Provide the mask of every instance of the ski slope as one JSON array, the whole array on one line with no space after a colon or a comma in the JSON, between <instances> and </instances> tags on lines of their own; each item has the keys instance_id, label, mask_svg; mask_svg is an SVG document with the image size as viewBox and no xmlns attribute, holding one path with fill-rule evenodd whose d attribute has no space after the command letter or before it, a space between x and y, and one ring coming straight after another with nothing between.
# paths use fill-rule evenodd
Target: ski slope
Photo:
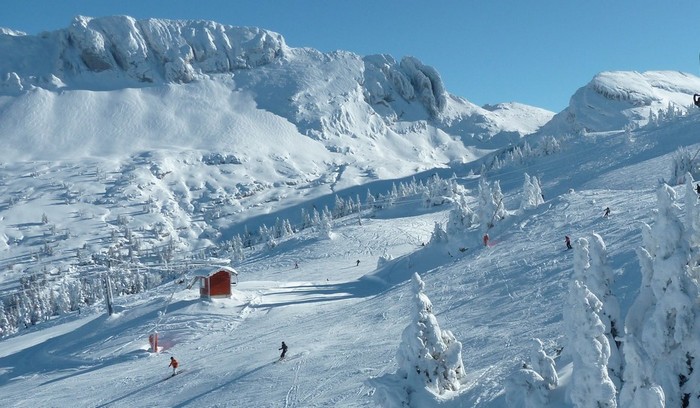
<instances>
[{"instance_id":1,"label":"ski slope","mask_svg":"<svg viewBox=\"0 0 700 408\"><path fill-rule=\"evenodd\" d=\"M435 222L446 222L448 206L426 209L408 199L359 222L355 215L335 222L330 240L308 229L283 241L272 249L255 248L236 268L241 274L232 299L201 301L197 293L174 281L146 293L117 298L117 313L109 318L99 305L34 326L0 342L0 391L8 407L75 407L376 407L371 379L396 371L395 356L402 332L410 320L410 276L417 271L423 279L441 327L451 330L462 344L467 377L465 388L455 399L438 404L443 407L505 407L504 381L527 356L530 338L541 338L549 354L566 345L562 328L562 311L572 270L572 252L565 249L564 235L576 238L595 232L603 237L616 278L614 289L624 313L639 289L639 267L634 250L641 243L640 222L651 222L655 205L655 186L670 173L670 157L680 145L698 151L700 143L694 132L700 115L694 114L659 127L632 132L606 132L568 139L560 152L489 172L488 179L501 181L511 215L490 230L493 246L480 246L480 232L475 229L446 244L428 245ZM517 211L524 172L541 177L547 202L533 210ZM556 360L563 385L553 394L550 407L567 407L563 397L570 369L566 351ZM159 353L148 352L148 335L157 329L162 349ZM476 189L474 179L466 177L467 165L454 169L464 186ZM169 356L174 356L181 362L181 374L170 379ZM288 360L276 364L281 340L289 345ZM394 259L378 267L378 257L388 254ZM613 210L609 218L601 217L606 206Z\"/></svg>"}]
</instances>

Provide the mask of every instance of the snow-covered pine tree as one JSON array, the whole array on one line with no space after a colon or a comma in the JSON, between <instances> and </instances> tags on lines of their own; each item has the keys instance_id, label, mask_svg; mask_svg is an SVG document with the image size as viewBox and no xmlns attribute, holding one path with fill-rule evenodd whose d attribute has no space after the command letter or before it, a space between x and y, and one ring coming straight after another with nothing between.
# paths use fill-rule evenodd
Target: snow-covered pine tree
<instances>
[{"instance_id":1,"label":"snow-covered pine tree","mask_svg":"<svg viewBox=\"0 0 700 408\"><path fill-rule=\"evenodd\" d=\"M231 242L232 260L235 261L241 261L245 259L245 255L243 243L242 239L240 235L236 234L233 238Z\"/></svg>"},{"instance_id":2,"label":"snow-covered pine tree","mask_svg":"<svg viewBox=\"0 0 700 408\"><path fill-rule=\"evenodd\" d=\"M303 207L301 210L301 229L305 229L311 227L312 223L311 218L308 213Z\"/></svg>"},{"instance_id":3,"label":"snow-covered pine tree","mask_svg":"<svg viewBox=\"0 0 700 408\"><path fill-rule=\"evenodd\" d=\"M467 204L466 199L463 195L458 195L453 202L452 208L449 214L447 224L445 229L448 236L463 236L467 230L475 224L477 219L476 215Z\"/></svg>"},{"instance_id":4,"label":"snow-covered pine tree","mask_svg":"<svg viewBox=\"0 0 700 408\"><path fill-rule=\"evenodd\" d=\"M687 173L692 173L694 169L693 162L693 153L686 147L680 147L672 154L671 171L671 176L670 180L676 185L685 183L685 177Z\"/></svg>"},{"instance_id":5,"label":"snow-covered pine tree","mask_svg":"<svg viewBox=\"0 0 700 408\"><path fill-rule=\"evenodd\" d=\"M689 265L690 251L687 235L679 216L680 208L675 204L676 196L674 189L664 184L657 191L658 210L651 227L643 223L642 229L643 247L637 251L642 273L642 288L630 309L625 324L625 381L620 397L622 407L633 407L643 396L654 392L656 385L661 386L666 406L699 406L697 380L698 342L697 335L700 307L696 301L699 295L698 281L692 278L692 270L695 266Z\"/></svg>"},{"instance_id":6,"label":"snow-covered pine tree","mask_svg":"<svg viewBox=\"0 0 700 408\"><path fill-rule=\"evenodd\" d=\"M620 346L618 338L621 334L620 313L618 300L612 293L611 289L614 279L613 273L607 262L607 255L605 243L600 235L593 233L589 239L579 238L576 243L574 250L574 274L573 279L580 281L602 302L602 309L599 316L605 327L605 335L610 346L610 355L607 362L608 373L617 388L621 387L622 372L622 360L619 348Z\"/></svg>"},{"instance_id":7,"label":"snow-covered pine tree","mask_svg":"<svg viewBox=\"0 0 700 408\"><path fill-rule=\"evenodd\" d=\"M535 177L537 176L531 176L531 181L534 187L535 187L535 191L537 196L537 204L538 206L542 204L544 204L545 201L541 183L539 178Z\"/></svg>"},{"instance_id":8,"label":"snow-covered pine tree","mask_svg":"<svg viewBox=\"0 0 700 408\"><path fill-rule=\"evenodd\" d=\"M333 218L340 218L346 215L347 214L345 201L337 195L335 195L335 199L333 213L332 211Z\"/></svg>"},{"instance_id":9,"label":"snow-covered pine tree","mask_svg":"<svg viewBox=\"0 0 700 408\"><path fill-rule=\"evenodd\" d=\"M8 335L13 332L9 320L8 320L4 304L4 300L0 297L0 338L4 337Z\"/></svg>"},{"instance_id":10,"label":"snow-covered pine tree","mask_svg":"<svg viewBox=\"0 0 700 408\"><path fill-rule=\"evenodd\" d=\"M621 408L666 408L664 390L653 381L654 373L654 369L651 360L638 340L635 336L629 334L625 336L624 349L623 347L625 364L624 377L624 383L619 395L619 404Z\"/></svg>"},{"instance_id":11,"label":"snow-covered pine tree","mask_svg":"<svg viewBox=\"0 0 700 408\"><path fill-rule=\"evenodd\" d=\"M493 226L495 222L502 219L507 215L503 201L504 196L501 191L500 184L497 180L492 185L482 177L480 180L478 190L478 207L477 212L481 227L482 232L485 232Z\"/></svg>"},{"instance_id":12,"label":"snow-covered pine tree","mask_svg":"<svg viewBox=\"0 0 700 408\"><path fill-rule=\"evenodd\" d=\"M686 237L689 248L688 262L686 266L689 277L684 277L688 283L690 297L695 299L693 314L694 320L692 329L696 334L700 327L700 310L697 300L700 296L700 201L693 187L693 177L689 172L686 176L685 201L685 217ZM689 374L680 379L683 406L694 408L700 408L700 340L697 335L692 336L684 341L683 348L685 352L685 367Z\"/></svg>"},{"instance_id":13,"label":"snow-covered pine tree","mask_svg":"<svg viewBox=\"0 0 700 408\"><path fill-rule=\"evenodd\" d=\"M451 392L456 392L460 390L465 374L461 353L462 345L449 330L441 330L432 309L432 303L424 292L425 284L416 272L412 278L413 302L412 321L404 331L402 335L402 341L397 354L399 369L397 374L405 380L408 392L418 387L427 389L435 395L441 395Z\"/></svg>"},{"instance_id":14,"label":"snow-covered pine tree","mask_svg":"<svg viewBox=\"0 0 700 408\"><path fill-rule=\"evenodd\" d=\"M449 239L448 235L441 223L435 221L434 229L431 235L431 240L430 238L429 244L433 244L448 243Z\"/></svg>"},{"instance_id":15,"label":"snow-covered pine tree","mask_svg":"<svg viewBox=\"0 0 700 408\"><path fill-rule=\"evenodd\" d=\"M397 187L395 183L392 183L392 187L390 192L388 196L386 198L386 204L388 207L392 207L398 199L399 195Z\"/></svg>"},{"instance_id":16,"label":"snow-covered pine tree","mask_svg":"<svg viewBox=\"0 0 700 408\"><path fill-rule=\"evenodd\" d=\"M549 390L545 381L537 372L530 368L525 364L506 379L505 387L506 401L508 408L539 408L547 406L549 402Z\"/></svg>"},{"instance_id":17,"label":"snow-covered pine tree","mask_svg":"<svg viewBox=\"0 0 700 408\"><path fill-rule=\"evenodd\" d=\"M288 218L283 221L283 224L284 236L289 236L294 234L295 232Z\"/></svg>"},{"instance_id":18,"label":"snow-covered pine tree","mask_svg":"<svg viewBox=\"0 0 700 408\"><path fill-rule=\"evenodd\" d=\"M282 238L285 234L284 224L282 220L278 217L276 217L275 224L273 228L272 229L272 234L275 239L277 239Z\"/></svg>"},{"instance_id":19,"label":"snow-covered pine tree","mask_svg":"<svg viewBox=\"0 0 700 408\"><path fill-rule=\"evenodd\" d=\"M692 175L687 172L685 179L685 221L684 223L690 251L690 261L689 265L696 266L700 263L700 201L696 192ZM695 274L693 279L700 280L700 276Z\"/></svg>"},{"instance_id":20,"label":"snow-covered pine tree","mask_svg":"<svg viewBox=\"0 0 700 408\"><path fill-rule=\"evenodd\" d=\"M542 198L542 194L541 187L537 178L533 176L534 177L530 177L526 172L524 175L523 194L521 203L520 208L524 210L535 208L544 202Z\"/></svg>"},{"instance_id":21,"label":"snow-covered pine tree","mask_svg":"<svg viewBox=\"0 0 700 408\"><path fill-rule=\"evenodd\" d=\"M530 357L530 365L534 371L536 371L543 379L548 389L552 390L557 387L559 382L554 359L546 354L542 341L537 338L533 339Z\"/></svg>"},{"instance_id":22,"label":"snow-covered pine tree","mask_svg":"<svg viewBox=\"0 0 700 408\"><path fill-rule=\"evenodd\" d=\"M252 235L248 229L247 225L244 225L244 229L243 238L244 247L250 247L254 244Z\"/></svg>"},{"instance_id":23,"label":"snow-covered pine tree","mask_svg":"<svg viewBox=\"0 0 700 408\"><path fill-rule=\"evenodd\" d=\"M493 218L494 222L506 218L507 214L505 207L504 199L505 197L501 190L500 183L497 179L493 184L492 195L493 193L493 200L496 205L495 215Z\"/></svg>"},{"instance_id":24,"label":"snow-covered pine tree","mask_svg":"<svg viewBox=\"0 0 700 408\"><path fill-rule=\"evenodd\" d=\"M321 216L316 208L314 206L313 210L311 220L312 218L312 226L317 227L315 226L320 226L321 222Z\"/></svg>"},{"instance_id":25,"label":"snow-covered pine tree","mask_svg":"<svg viewBox=\"0 0 700 408\"><path fill-rule=\"evenodd\" d=\"M321 217L320 222L318 226L318 230L319 238L326 239L332 239L332 220L330 214L324 211Z\"/></svg>"},{"instance_id":26,"label":"snow-covered pine tree","mask_svg":"<svg viewBox=\"0 0 700 408\"><path fill-rule=\"evenodd\" d=\"M375 207L376 200L374 196L368 188L365 203L367 209L372 211Z\"/></svg>"},{"instance_id":27,"label":"snow-covered pine tree","mask_svg":"<svg viewBox=\"0 0 700 408\"><path fill-rule=\"evenodd\" d=\"M506 389L506 400L509 408L539 408L548 405L551 390L557 387L558 383L558 377L555 366L554 360L545 353L543 349L543 343L538 339L533 339L529 364L525 363L506 380L505 391Z\"/></svg>"},{"instance_id":28,"label":"snow-covered pine tree","mask_svg":"<svg viewBox=\"0 0 700 408\"><path fill-rule=\"evenodd\" d=\"M545 136L539 144L538 149L540 155L545 156L553 154L559 152L561 149L560 144L554 136Z\"/></svg>"},{"instance_id":29,"label":"snow-covered pine tree","mask_svg":"<svg viewBox=\"0 0 700 408\"><path fill-rule=\"evenodd\" d=\"M70 299L67 292L67 286L64 278L61 283L51 290L51 297L52 311L54 315L62 314L67 312L71 310Z\"/></svg>"},{"instance_id":30,"label":"snow-covered pine tree","mask_svg":"<svg viewBox=\"0 0 700 408\"><path fill-rule=\"evenodd\" d=\"M610 349L608 341L605 335L605 326L599 317L602 310L602 304L593 293L588 290L585 285L574 279L570 287L568 303L565 312L565 323L568 329L567 334L568 348L573 360L573 368L570 382L566 394L568 401L578 408L601 408L608 407L613 408L617 406L615 385L608 375L607 362L610 355Z\"/></svg>"}]
</instances>

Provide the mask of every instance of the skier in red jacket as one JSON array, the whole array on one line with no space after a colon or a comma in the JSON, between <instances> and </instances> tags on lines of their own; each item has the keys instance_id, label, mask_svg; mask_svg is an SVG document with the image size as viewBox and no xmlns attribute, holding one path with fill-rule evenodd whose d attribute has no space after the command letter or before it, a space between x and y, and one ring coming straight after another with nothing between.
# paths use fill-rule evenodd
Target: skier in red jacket
<instances>
[{"instance_id":1,"label":"skier in red jacket","mask_svg":"<svg viewBox=\"0 0 700 408\"><path fill-rule=\"evenodd\" d=\"M178 362L175 358L171 356L170 359L170 363L168 367L171 367L172 365L173 371L172 375L174 376L176 374L176 370L178 366L179 363Z\"/></svg>"}]
</instances>

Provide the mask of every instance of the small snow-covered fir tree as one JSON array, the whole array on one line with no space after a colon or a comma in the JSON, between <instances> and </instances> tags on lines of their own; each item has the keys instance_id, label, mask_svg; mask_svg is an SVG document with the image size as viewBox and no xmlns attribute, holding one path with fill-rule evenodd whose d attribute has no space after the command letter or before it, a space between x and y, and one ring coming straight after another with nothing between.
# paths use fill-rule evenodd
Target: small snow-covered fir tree
<instances>
[{"instance_id":1,"label":"small snow-covered fir tree","mask_svg":"<svg viewBox=\"0 0 700 408\"><path fill-rule=\"evenodd\" d=\"M505 387L506 401L508 408L539 408L547 406L549 402L549 390L546 381L535 371L524 364L523 367L517 370L506 379Z\"/></svg>"},{"instance_id":2,"label":"small snow-covered fir tree","mask_svg":"<svg viewBox=\"0 0 700 408\"><path fill-rule=\"evenodd\" d=\"M505 384L506 400L509 408L539 408L547 405L550 398L550 391L556 388L559 382L554 360L545 353L543 347L543 343L538 339L533 339L529 363L523 363L521 367L508 377Z\"/></svg>"},{"instance_id":3,"label":"small snow-covered fir tree","mask_svg":"<svg viewBox=\"0 0 700 408\"><path fill-rule=\"evenodd\" d=\"M478 210L477 208L478 219L481 224L481 230L484 232L493 227L494 223L506 217L507 213L503 202L504 196L501 190L499 181L495 181L492 185L482 177L479 182L478 193Z\"/></svg>"},{"instance_id":4,"label":"small snow-covered fir tree","mask_svg":"<svg viewBox=\"0 0 700 408\"><path fill-rule=\"evenodd\" d=\"M554 359L546 354L544 350L542 341L538 338L533 339L530 357L530 365L534 371L536 371L543 379L548 389L553 389L557 387L559 382Z\"/></svg>"},{"instance_id":5,"label":"small snow-covered fir tree","mask_svg":"<svg viewBox=\"0 0 700 408\"><path fill-rule=\"evenodd\" d=\"M521 203L520 208L524 210L535 208L544 202L542 195L541 187L539 181L536 177L530 177L526 172L524 175L523 194Z\"/></svg>"},{"instance_id":6,"label":"small snow-covered fir tree","mask_svg":"<svg viewBox=\"0 0 700 408\"><path fill-rule=\"evenodd\" d=\"M462 345L449 330L441 330L433 311L431 302L424 292L425 284L417 273L412 277L413 299L412 321L404 331L401 344L397 353L397 358L399 366L398 375L405 380L409 390L413 387L423 387L437 395L459 391L466 375L461 356Z\"/></svg>"},{"instance_id":7,"label":"small snow-covered fir tree","mask_svg":"<svg viewBox=\"0 0 700 408\"><path fill-rule=\"evenodd\" d=\"M476 223L477 216L468 205L464 196L462 195L458 195L453 203L453 206L450 212L445 230L449 236L457 236L464 235L466 231Z\"/></svg>"},{"instance_id":8,"label":"small snow-covered fir tree","mask_svg":"<svg viewBox=\"0 0 700 408\"><path fill-rule=\"evenodd\" d=\"M681 184L686 182L685 178L687 174L692 173L696 170L694 165L693 154L687 147L681 147L672 155L671 174L671 181L675 184Z\"/></svg>"},{"instance_id":9,"label":"small snow-covered fir tree","mask_svg":"<svg viewBox=\"0 0 700 408\"><path fill-rule=\"evenodd\" d=\"M376 200L374 196L368 188L367 192L367 196L365 201L365 205L368 210L373 210L375 207Z\"/></svg>"},{"instance_id":10,"label":"small snow-covered fir tree","mask_svg":"<svg viewBox=\"0 0 700 408\"><path fill-rule=\"evenodd\" d=\"M553 154L559 152L561 149L560 143L559 143L554 136L545 136L541 141L538 146L538 153L544 156Z\"/></svg>"},{"instance_id":11,"label":"small snow-covered fir tree","mask_svg":"<svg viewBox=\"0 0 700 408\"><path fill-rule=\"evenodd\" d=\"M568 328L567 337L569 352L572 356L573 366L570 383L567 389L567 399L576 407L602 408L607 407L613 408L617 406L615 385L608 375L607 362L610 356L610 346L605 334L605 326L599 316L602 310L602 302L578 280L574 280L570 288L569 298L565 315L565 321Z\"/></svg>"},{"instance_id":12,"label":"small snow-covered fir tree","mask_svg":"<svg viewBox=\"0 0 700 408\"><path fill-rule=\"evenodd\" d=\"M449 241L448 235L443 226L439 222L435 222L434 229L432 233L431 238L429 242L430 244L434 244L445 243Z\"/></svg>"},{"instance_id":13,"label":"small snow-covered fir tree","mask_svg":"<svg viewBox=\"0 0 700 408\"><path fill-rule=\"evenodd\" d=\"M332 238L332 220L330 215L325 211L321 214L320 222L318 228L319 237L324 239L328 239Z\"/></svg>"},{"instance_id":14,"label":"small snow-covered fir tree","mask_svg":"<svg viewBox=\"0 0 700 408\"><path fill-rule=\"evenodd\" d=\"M310 227L313 225L312 222L311 217L306 210L306 209L302 208L301 211L301 229L305 229Z\"/></svg>"}]
</instances>

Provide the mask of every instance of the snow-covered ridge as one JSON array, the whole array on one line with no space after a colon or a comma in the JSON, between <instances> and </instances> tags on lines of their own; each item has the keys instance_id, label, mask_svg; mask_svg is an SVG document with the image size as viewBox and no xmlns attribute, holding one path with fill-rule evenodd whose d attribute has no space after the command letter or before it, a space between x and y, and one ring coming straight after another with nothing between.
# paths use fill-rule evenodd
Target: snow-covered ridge
<instances>
[{"instance_id":1,"label":"snow-covered ridge","mask_svg":"<svg viewBox=\"0 0 700 408\"><path fill-rule=\"evenodd\" d=\"M650 115L672 108L685 113L692 104L692 95L700 90L700 78L690 74L674 71L651 71L642 73L633 71L612 71L599 73L585 86L577 90L570 100L570 105L541 130L550 133L585 130L590 131L605 131L622 129L627 125L644 125L648 122Z\"/></svg>"},{"instance_id":2,"label":"snow-covered ridge","mask_svg":"<svg viewBox=\"0 0 700 408\"><path fill-rule=\"evenodd\" d=\"M0 52L7 56L0 64L0 71L5 82L18 75L24 87L30 85L41 86L34 81L53 75L78 88L85 88L87 79L104 79L104 76L94 77L98 73L111 72L113 76L124 78L133 85L140 83L169 82L189 83L201 74L229 72L236 69L248 69L269 63L283 54L286 47L283 37L279 34L258 28L229 26L210 21L186 21L153 19L139 20L126 16L95 18L77 16L68 28L35 36L10 36L0 37Z\"/></svg>"}]
</instances>

